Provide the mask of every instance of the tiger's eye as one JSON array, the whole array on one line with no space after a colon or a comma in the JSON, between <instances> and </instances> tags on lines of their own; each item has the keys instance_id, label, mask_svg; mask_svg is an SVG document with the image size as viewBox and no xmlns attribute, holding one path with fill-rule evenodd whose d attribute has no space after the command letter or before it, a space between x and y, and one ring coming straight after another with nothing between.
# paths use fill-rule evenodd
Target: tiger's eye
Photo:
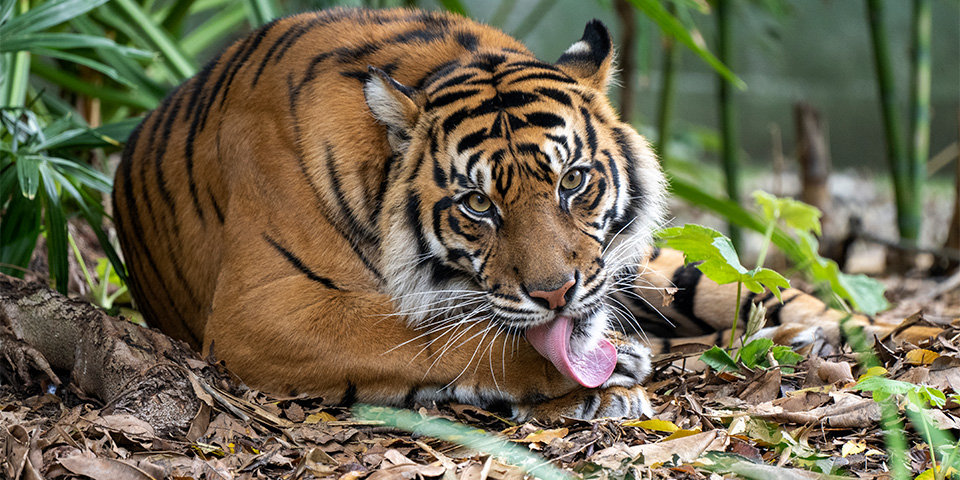
<instances>
[{"instance_id":1,"label":"tiger's eye","mask_svg":"<svg viewBox=\"0 0 960 480\"><path fill-rule=\"evenodd\" d=\"M478 193L471 193L467 199L467 207L477 213L485 213L491 209L492 203L488 197Z\"/></svg>"},{"instance_id":2,"label":"tiger's eye","mask_svg":"<svg viewBox=\"0 0 960 480\"><path fill-rule=\"evenodd\" d=\"M582 170L571 170L563 176L561 180L560 185L563 190L572 190L578 188L582 184L584 175Z\"/></svg>"}]
</instances>

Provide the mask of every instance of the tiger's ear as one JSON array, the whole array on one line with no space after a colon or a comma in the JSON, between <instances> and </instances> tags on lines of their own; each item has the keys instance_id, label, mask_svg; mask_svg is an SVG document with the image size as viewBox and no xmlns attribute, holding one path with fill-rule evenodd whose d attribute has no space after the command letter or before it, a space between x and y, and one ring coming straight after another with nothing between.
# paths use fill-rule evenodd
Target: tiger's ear
<instances>
[{"instance_id":1,"label":"tiger's ear","mask_svg":"<svg viewBox=\"0 0 960 480\"><path fill-rule=\"evenodd\" d=\"M587 23L582 38L571 46L560 56L555 65L573 78L602 92L606 90L613 70L613 49L611 36L605 25L598 20L594 19Z\"/></svg>"},{"instance_id":2,"label":"tiger's ear","mask_svg":"<svg viewBox=\"0 0 960 480\"><path fill-rule=\"evenodd\" d=\"M409 142L409 131L416 123L422 110L415 100L417 96L415 91L391 78L385 71L369 65L368 70L369 74L364 86L364 94L367 105L377 120L387 126L390 143L394 150L398 152L404 150Z\"/></svg>"}]
</instances>

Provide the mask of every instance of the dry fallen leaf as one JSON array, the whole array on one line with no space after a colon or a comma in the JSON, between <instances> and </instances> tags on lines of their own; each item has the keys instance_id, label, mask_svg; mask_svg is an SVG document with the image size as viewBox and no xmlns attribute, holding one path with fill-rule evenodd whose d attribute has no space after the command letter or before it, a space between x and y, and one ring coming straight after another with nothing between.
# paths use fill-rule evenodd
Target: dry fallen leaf
<instances>
[{"instance_id":1,"label":"dry fallen leaf","mask_svg":"<svg viewBox=\"0 0 960 480\"><path fill-rule=\"evenodd\" d=\"M59 459L59 463L68 470L74 474L83 475L99 480L156 480L141 469L119 461L107 458L90 457L80 454L73 456Z\"/></svg>"},{"instance_id":2,"label":"dry fallen leaf","mask_svg":"<svg viewBox=\"0 0 960 480\"><path fill-rule=\"evenodd\" d=\"M929 350L919 348L907 352L904 357L906 362L913 365L931 365L936 359L940 357L940 354Z\"/></svg>"},{"instance_id":3,"label":"dry fallen leaf","mask_svg":"<svg viewBox=\"0 0 960 480\"><path fill-rule=\"evenodd\" d=\"M550 443L553 439L565 437L569 432L569 428L557 428L559 429L545 430L541 430L529 434L522 439L515 440L516 442L525 443L531 443L538 442L547 444Z\"/></svg>"}]
</instances>

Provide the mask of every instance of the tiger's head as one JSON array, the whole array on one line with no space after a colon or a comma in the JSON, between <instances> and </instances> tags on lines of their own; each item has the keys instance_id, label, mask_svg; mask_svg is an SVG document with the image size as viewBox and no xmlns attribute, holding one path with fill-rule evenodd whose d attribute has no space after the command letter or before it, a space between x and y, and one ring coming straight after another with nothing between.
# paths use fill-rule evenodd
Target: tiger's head
<instances>
[{"instance_id":1,"label":"tiger's head","mask_svg":"<svg viewBox=\"0 0 960 480\"><path fill-rule=\"evenodd\" d=\"M394 155L389 174L391 181L381 222L385 287L412 326L434 328L471 322L487 322L499 332L523 334L562 371L573 355L604 354L603 332L615 318L606 300L615 284L635 271L663 214L665 180L649 144L630 126L619 121L605 94L612 68L613 50L609 31L596 19L587 25L582 38L565 51L555 64L543 63L521 48L481 49L436 71L417 90L401 84L373 66L363 92L371 112L385 126ZM575 373L564 372L581 383L589 383Z\"/></svg>"}]
</instances>

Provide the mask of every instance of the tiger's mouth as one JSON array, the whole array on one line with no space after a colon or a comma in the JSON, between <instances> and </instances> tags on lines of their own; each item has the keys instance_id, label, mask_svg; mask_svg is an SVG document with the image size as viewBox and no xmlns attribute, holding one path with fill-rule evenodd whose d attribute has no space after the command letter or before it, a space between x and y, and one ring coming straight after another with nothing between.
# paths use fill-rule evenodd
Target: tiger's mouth
<instances>
[{"instance_id":1,"label":"tiger's mouth","mask_svg":"<svg viewBox=\"0 0 960 480\"><path fill-rule=\"evenodd\" d=\"M574 339L575 324L571 316L559 315L550 321L527 329L525 334L528 341L538 352L552 363L561 373L588 388L600 387L612 374L617 364L617 350L611 342L601 336L597 337L590 336Z\"/></svg>"}]
</instances>

